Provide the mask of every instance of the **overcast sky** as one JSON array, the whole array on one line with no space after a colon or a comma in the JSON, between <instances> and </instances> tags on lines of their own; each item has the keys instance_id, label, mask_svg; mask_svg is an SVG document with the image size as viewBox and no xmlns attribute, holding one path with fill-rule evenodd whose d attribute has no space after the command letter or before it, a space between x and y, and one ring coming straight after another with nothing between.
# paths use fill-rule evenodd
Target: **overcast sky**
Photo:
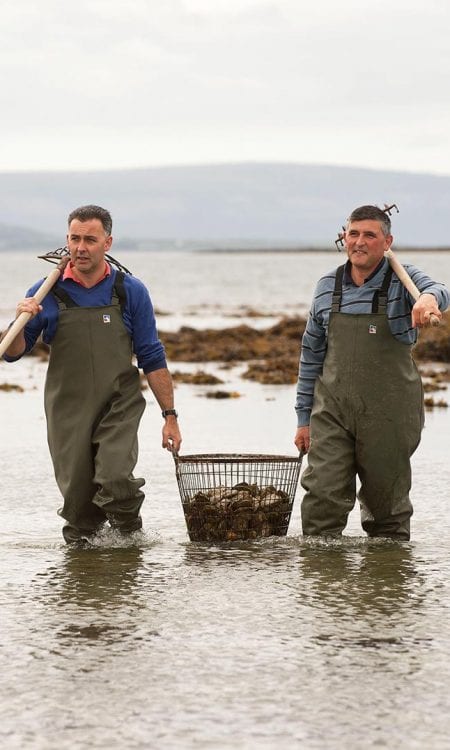
<instances>
[{"instance_id":1,"label":"overcast sky","mask_svg":"<svg viewBox=\"0 0 450 750\"><path fill-rule=\"evenodd\" d=\"M87 169L246 161L275 161L347 165L450 175L450 0L164 0L26 0L0 0L0 170Z\"/></svg>"}]
</instances>

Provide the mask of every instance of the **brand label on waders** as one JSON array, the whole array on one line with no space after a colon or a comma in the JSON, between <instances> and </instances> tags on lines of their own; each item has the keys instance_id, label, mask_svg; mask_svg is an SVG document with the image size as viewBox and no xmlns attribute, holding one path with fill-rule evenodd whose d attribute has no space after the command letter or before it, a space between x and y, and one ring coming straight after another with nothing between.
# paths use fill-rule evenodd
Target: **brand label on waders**
<instances>
[{"instance_id":1,"label":"brand label on waders","mask_svg":"<svg viewBox=\"0 0 450 750\"><path fill-rule=\"evenodd\" d=\"M376 325L370 324L368 330L370 335L371 334L375 334L377 333L377 329Z\"/></svg>"}]
</instances>

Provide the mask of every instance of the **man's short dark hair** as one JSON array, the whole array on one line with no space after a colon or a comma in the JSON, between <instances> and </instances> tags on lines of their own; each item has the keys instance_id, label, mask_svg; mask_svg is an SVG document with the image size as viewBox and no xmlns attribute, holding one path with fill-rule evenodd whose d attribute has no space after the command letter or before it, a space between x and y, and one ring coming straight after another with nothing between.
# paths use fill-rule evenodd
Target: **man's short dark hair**
<instances>
[{"instance_id":1,"label":"man's short dark hair","mask_svg":"<svg viewBox=\"0 0 450 750\"><path fill-rule=\"evenodd\" d=\"M72 220L77 219L82 222L88 221L93 219L97 219L101 222L105 232L108 236L111 235L112 227L112 218L110 213L105 209L96 205L84 205L75 209L69 214L68 221L69 228Z\"/></svg>"},{"instance_id":2,"label":"man's short dark hair","mask_svg":"<svg viewBox=\"0 0 450 750\"><path fill-rule=\"evenodd\" d=\"M388 214L377 206L373 205L365 205L354 209L348 219L348 222L354 222L366 220L375 220L380 223L384 235L386 236L391 233L391 222Z\"/></svg>"}]
</instances>

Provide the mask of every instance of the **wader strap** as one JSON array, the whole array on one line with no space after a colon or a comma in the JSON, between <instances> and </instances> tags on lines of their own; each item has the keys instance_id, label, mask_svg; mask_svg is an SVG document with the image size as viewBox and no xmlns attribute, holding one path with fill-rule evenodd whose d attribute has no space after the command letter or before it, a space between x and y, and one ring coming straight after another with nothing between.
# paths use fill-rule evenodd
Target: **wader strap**
<instances>
[{"instance_id":1,"label":"wader strap","mask_svg":"<svg viewBox=\"0 0 450 750\"><path fill-rule=\"evenodd\" d=\"M116 271L116 277L111 297L111 304L120 305L122 317L123 315L127 300L124 284L124 278L125 274L120 271ZM79 307L79 306L64 289L55 286L52 291L58 305L59 310L63 310L69 308Z\"/></svg>"},{"instance_id":2,"label":"wader strap","mask_svg":"<svg viewBox=\"0 0 450 750\"><path fill-rule=\"evenodd\" d=\"M331 312L340 312L340 307L342 295L342 283L345 269L345 265L339 266L336 272L335 283L334 291L332 297Z\"/></svg>"},{"instance_id":3,"label":"wader strap","mask_svg":"<svg viewBox=\"0 0 450 750\"><path fill-rule=\"evenodd\" d=\"M381 287L375 291L372 303L372 313L374 314L380 312L385 313L387 308L388 292L393 272L391 266L389 266L385 274ZM345 265L338 267L336 272L335 285L332 297L331 312L339 312L342 298L342 285L345 269Z\"/></svg>"},{"instance_id":4,"label":"wader strap","mask_svg":"<svg viewBox=\"0 0 450 750\"><path fill-rule=\"evenodd\" d=\"M388 297L388 291L393 271L391 266L389 266L386 272L380 289L376 291L373 298L372 307L372 313L386 313Z\"/></svg>"},{"instance_id":5,"label":"wader strap","mask_svg":"<svg viewBox=\"0 0 450 750\"><path fill-rule=\"evenodd\" d=\"M63 310L69 308L80 307L73 300L65 290L57 286L52 289L53 296L57 299L56 300L59 310Z\"/></svg>"},{"instance_id":6,"label":"wader strap","mask_svg":"<svg viewBox=\"0 0 450 750\"><path fill-rule=\"evenodd\" d=\"M120 305L121 313L123 317L127 299L124 284L124 280L125 274L120 271L116 271L116 276L111 299L111 303L118 304Z\"/></svg>"}]
</instances>

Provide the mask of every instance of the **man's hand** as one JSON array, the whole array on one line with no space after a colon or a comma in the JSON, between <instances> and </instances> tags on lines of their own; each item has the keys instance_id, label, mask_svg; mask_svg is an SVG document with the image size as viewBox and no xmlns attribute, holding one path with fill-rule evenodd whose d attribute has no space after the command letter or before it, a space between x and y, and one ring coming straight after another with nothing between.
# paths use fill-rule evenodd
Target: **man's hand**
<instances>
[{"instance_id":1,"label":"man's hand","mask_svg":"<svg viewBox=\"0 0 450 750\"><path fill-rule=\"evenodd\" d=\"M16 319L24 312L28 314L32 317L35 317L43 309L42 305L38 303L34 297L29 297L19 302L16 308Z\"/></svg>"},{"instance_id":2,"label":"man's hand","mask_svg":"<svg viewBox=\"0 0 450 750\"><path fill-rule=\"evenodd\" d=\"M162 431L162 447L173 453L174 452L178 453L181 445L182 440L176 416L167 416Z\"/></svg>"},{"instance_id":3,"label":"man's hand","mask_svg":"<svg viewBox=\"0 0 450 750\"><path fill-rule=\"evenodd\" d=\"M296 434L294 440L294 442L298 450L304 453L308 453L310 446L310 430L309 425L297 428Z\"/></svg>"},{"instance_id":4,"label":"man's hand","mask_svg":"<svg viewBox=\"0 0 450 750\"><path fill-rule=\"evenodd\" d=\"M2 355L5 354L10 357L16 358L22 356L26 347L26 343L24 333L24 328L28 318L25 318L25 320L13 339L9 338L9 343L2 345ZM16 321L24 313L29 316L28 320L34 317L43 310L42 305L38 303L34 297L30 297L18 302L16 309ZM10 329L13 327L11 326L0 335L0 343L8 336L14 336L14 334Z\"/></svg>"},{"instance_id":5,"label":"man's hand","mask_svg":"<svg viewBox=\"0 0 450 750\"><path fill-rule=\"evenodd\" d=\"M412 318L412 325L419 328L430 325L430 319L432 315L436 316L439 320L442 318L442 314L438 307L436 299L433 294L423 293L420 296L414 305L411 312Z\"/></svg>"}]
</instances>

